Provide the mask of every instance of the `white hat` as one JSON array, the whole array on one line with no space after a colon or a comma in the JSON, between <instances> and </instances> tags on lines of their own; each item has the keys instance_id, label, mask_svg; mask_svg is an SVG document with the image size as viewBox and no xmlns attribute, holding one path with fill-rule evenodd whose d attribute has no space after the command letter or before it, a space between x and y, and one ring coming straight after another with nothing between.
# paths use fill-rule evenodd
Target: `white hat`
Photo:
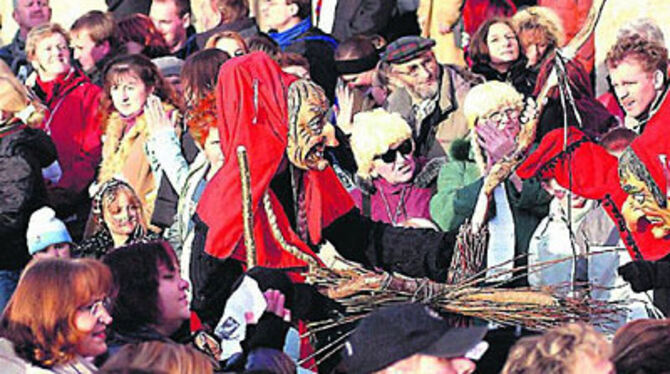
<instances>
[{"instance_id":1,"label":"white hat","mask_svg":"<svg viewBox=\"0 0 670 374\"><path fill-rule=\"evenodd\" d=\"M53 209L46 206L37 210L31 215L26 235L29 253L33 255L38 252L43 250L51 245L65 242L72 243L72 239L63 222L56 217Z\"/></svg>"}]
</instances>

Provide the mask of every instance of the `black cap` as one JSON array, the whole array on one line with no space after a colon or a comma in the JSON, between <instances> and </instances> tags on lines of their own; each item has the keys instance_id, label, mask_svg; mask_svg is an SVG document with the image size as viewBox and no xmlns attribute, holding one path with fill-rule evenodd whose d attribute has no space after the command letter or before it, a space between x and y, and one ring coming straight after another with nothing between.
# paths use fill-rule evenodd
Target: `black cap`
<instances>
[{"instance_id":1,"label":"black cap","mask_svg":"<svg viewBox=\"0 0 670 374\"><path fill-rule=\"evenodd\" d=\"M480 343L487 331L487 327L452 327L434 311L422 304L413 303L399 306L388 307L372 313L361 322L344 346L342 362L347 373L369 373L383 369L398 361L419 353L436 357L447 358L454 358L463 357Z\"/></svg>"}]
</instances>

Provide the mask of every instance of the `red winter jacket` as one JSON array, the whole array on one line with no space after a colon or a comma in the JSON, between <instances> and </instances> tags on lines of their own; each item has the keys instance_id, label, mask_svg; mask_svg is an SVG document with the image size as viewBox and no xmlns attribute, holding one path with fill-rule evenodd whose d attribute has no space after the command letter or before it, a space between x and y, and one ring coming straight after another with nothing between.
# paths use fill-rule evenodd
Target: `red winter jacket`
<instances>
[{"instance_id":1,"label":"red winter jacket","mask_svg":"<svg viewBox=\"0 0 670 374\"><path fill-rule=\"evenodd\" d=\"M63 174L61 179L55 187L64 189L75 194L81 193L94 179L96 170L101 159L101 133L98 111L99 100L102 92L101 88L91 83L89 79L77 69L72 68L70 71L49 82L43 82L38 78L34 88L36 93L48 107L49 111L42 128L51 136L56 146L59 161Z\"/></svg>"}]
</instances>

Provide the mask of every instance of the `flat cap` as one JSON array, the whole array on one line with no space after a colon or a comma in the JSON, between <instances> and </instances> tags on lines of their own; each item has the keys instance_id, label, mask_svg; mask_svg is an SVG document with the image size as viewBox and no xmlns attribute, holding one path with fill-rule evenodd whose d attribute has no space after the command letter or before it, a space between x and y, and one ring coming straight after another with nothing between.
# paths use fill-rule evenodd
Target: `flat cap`
<instances>
[{"instance_id":1,"label":"flat cap","mask_svg":"<svg viewBox=\"0 0 670 374\"><path fill-rule=\"evenodd\" d=\"M433 40L416 36L406 36L398 39L388 45L381 57L382 61L390 63L402 63L410 60L416 57L425 51L430 49L437 43Z\"/></svg>"}]
</instances>

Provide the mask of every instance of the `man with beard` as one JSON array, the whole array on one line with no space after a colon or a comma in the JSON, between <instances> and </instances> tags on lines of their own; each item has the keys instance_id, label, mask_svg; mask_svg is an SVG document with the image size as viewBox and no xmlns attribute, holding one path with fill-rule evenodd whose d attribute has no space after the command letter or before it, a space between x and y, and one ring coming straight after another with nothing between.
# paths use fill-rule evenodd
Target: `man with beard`
<instances>
[{"instance_id":1,"label":"man with beard","mask_svg":"<svg viewBox=\"0 0 670 374\"><path fill-rule=\"evenodd\" d=\"M484 82L481 78L455 66L438 64L432 49L435 44L434 40L413 36L407 36L399 39L390 44L382 56L378 70L379 80L392 93L388 96L384 106L387 111L400 113L412 127L417 156L431 158L443 156L448 153L449 147L453 140L465 137L469 131L462 109L463 100L472 86Z\"/></svg>"},{"instance_id":2,"label":"man with beard","mask_svg":"<svg viewBox=\"0 0 670 374\"><path fill-rule=\"evenodd\" d=\"M23 82L32 70L32 68L26 57L25 49L25 45L27 34L33 27L50 21L52 13L49 4L49 0L13 0L13 5L14 9L12 16L19 26L19 29L10 44L0 48L0 58L5 61L15 75Z\"/></svg>"}]
</instances>

